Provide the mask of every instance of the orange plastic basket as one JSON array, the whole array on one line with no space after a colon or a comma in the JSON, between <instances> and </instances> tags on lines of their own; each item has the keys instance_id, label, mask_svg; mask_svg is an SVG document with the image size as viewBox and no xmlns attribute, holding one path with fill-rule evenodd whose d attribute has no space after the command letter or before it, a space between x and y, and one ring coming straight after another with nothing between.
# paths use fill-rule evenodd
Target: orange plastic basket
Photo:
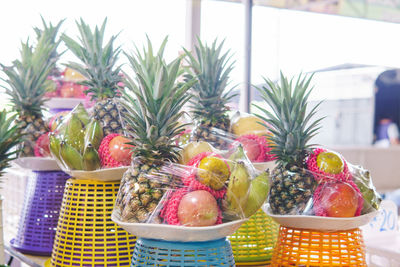
<instances>
[{"instance_id":1,"label":"orange plastic basket","mask_svg":"<svg viewBox=\"0 0 400 267\"><path fill-rule=\"evenodd\" d=\"M111 215L117 193L119 189L120 182L100 182L85 180L69 179L66 184L54 242L51 260L51 266L115 266L130 266L130 262L136 239L114 223L111 219Z\"/></svg>"},{"instance_id":2,"label":"orange plastic basket","mask_svg":"<svg viewBox=\"0 0 400 267\"><path fill-rule=\"evenodd\" d=\"M279 232L278 241L273 254L271 262L271 266L355 266L366 266L365 248L361 230L355 229L346 231L330 232L319 232L311 230L294 229L281 226Z\"/></svg>"},{"instance_id":3,"label":"orange plastic basket","mask_svg":"<svg viewBox=\"0 0 400 267\"><path fill-rule=\"evenodd\" d=\"M255 214L235 232L235 234L229 237L231 244L236 264L239 265L257 265L270 263L274 247L276 243L278 233L279 225L275 222L261 210L260 210Z\"/></svg>"}]
</instances>

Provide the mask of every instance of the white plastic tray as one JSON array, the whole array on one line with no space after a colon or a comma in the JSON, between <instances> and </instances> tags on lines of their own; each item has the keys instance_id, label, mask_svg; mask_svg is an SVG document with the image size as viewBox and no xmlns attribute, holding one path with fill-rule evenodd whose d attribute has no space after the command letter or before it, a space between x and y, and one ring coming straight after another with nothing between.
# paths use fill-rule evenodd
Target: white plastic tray
<instances>
[{"instance_id":1,"label":"white plastic tray","mask_svg":"<svg viewBox=\"0 0 400 267\"><path fill-rule=\"evenodd\" d=\"M50 98L45 104L48 108L53 109L72 109L77 105L80 103L83 103L85 100L81 98L69 98L53 97L55 98Z\"/></svg>"},{"instance_id":2,"label":"white plastic tray","mask_svg":"<svg viewBox=\"0 0 400 267\"><path fill-rule=\"evenodd\" d=\"M114 181L118 181L122 179L124 173L127 171L128 167L117 167L113 168L101 169L93 171L72 170L65 170L65 172L69 174L71 177L79 179L88 180L92 180L105 182Z\"/></svg>"},{"instance_id":3,"label":"white plastic tray","mask_svg":"<svg viewBox=\"0 0 400 267\"><path fill-rule=\"evenodd\" d=\"M324 232L333 231L343 231L357 228L368 223L372 219L377 215L378 211L373 212L363 215L354 217L346 218L327 217L319 216L295 215L277 215L273 214L268 204L263 206L264 212L282 226L301 229L311 229Z\"/></svg>"},{"instance_id":4,"label":"white plastic tray","mask_svg":"<svg viewBox=\"0 0 400 267\"><path fill-rule=\"evenodd\" d=\"M275 161L272 161L268 162L259 162L253 163L254 167L258 170L260 171L264 171L268 169L271 171L276 167L276 163Z\"/></svg>"},{"instance_id":5,"label":"white plastic tray","mask_svg":"<svg viewBox=\"0 0 400 267\"><path fill-rule=\"evenodd\" d=\"M47 158L41 157L22 157L14 160L13 162L17 165L22 168L31 170L36 171L56 171L61 170L56 161L52 158L46 157Z\"/></svg>"},{"instance_id":6,"label":"white plastic tray","mask_svg":"<svg viewBox=\"0 0 400 267\"><path fill-rule=\"evenodd\" d=\"M126 223L119 220L117 215L113 212L111 219L125 230L131 234L139 237L153 239L158 239L170 241L188 242L205 241L220 239L233 234L247 219L239 220L208 227L187 227L163 224L141 223Z\"/></svg>"}]
</instances>

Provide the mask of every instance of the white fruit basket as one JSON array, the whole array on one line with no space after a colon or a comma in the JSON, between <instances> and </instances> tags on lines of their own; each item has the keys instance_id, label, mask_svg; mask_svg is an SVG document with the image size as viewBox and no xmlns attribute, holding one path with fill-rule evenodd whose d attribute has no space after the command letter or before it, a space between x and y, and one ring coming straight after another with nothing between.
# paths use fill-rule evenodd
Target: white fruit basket
<instances>
[{"instance_id":1,"label":"white fruit basket","mask_svg":"<svg viewBox=\"0 0 400 267\"><path fill-rule=\"evenodd\" d=\"M84 104L85 99L79 98L69 98L53 97L55 98L50 98L45 104L48 108L53 109L72 109L80 103Z\"/></svg>"},{"instance_id":2,"label":"white fruit basket","mask_svg":"<svg viewBox=\"0 0 400 267\"><path fill-rule=\"evenodd\" d=\"M114 211L111 218L111 219L129 233L138 237L144 238L165 240L168 241L191 242L216 240L233 234L242 224L248 220L248 219L237 220L230 222L212 226L202 227L188 227L164 224L144 223L128 223L120 221Z\"/></svg>"},{"instance_id":3,"label":"white fruit basket","mask_svg":"<svg viewBox=\"0 0 400 267\"><path fill-rule=\"evenodd\" d=\"M78 179L87 180L91 180L104 182L119 181L122 179L123 175L128 169L128 167L114 167L116 168L111 168L101 169L93 171L71 170L63 170L67 173L72 177Z\"/></svg>"},{"instance_id":4,"label":"white fruit basket","mask_svg":"<svg viewBox=\"0 0 400 267\"><path fill-rule=\"evenodd\" d=\"M366 224L371 220L377 215L379 211L375 211L359 216L346 218L326 217L320 216L298 215L279 215L273 214L268 204L266 204L262 207L264 212L274 220L281 225L287 227L301 229L310 229L324 232L337 231L344 231L357 228Z\"/></svg>"},{"instance_id":5,"label":"white fruit basket","mask_svg":"<svg viewBox=\"0 0 400 267\"><path fill-rule=\"evenodd\" d=\"M53 158L45 157L20 157L22 158L18 158L13 161L17 166L22 168L37 171L54 171L61 170L57 163Z\"/></svg>"}]
</instances>

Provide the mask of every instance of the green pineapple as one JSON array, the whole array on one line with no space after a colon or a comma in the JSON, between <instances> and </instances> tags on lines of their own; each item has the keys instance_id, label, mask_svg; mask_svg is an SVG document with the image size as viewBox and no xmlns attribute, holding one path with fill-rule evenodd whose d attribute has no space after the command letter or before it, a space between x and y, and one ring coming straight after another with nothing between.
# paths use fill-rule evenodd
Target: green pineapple
<instances>
[{"instance_id":1,"label":"green pineapple","mask_svg":"<svg viewBox=\"0 0 400 267\"><path fill-rule=\"evenodd\" d=\"M119 212L123 221L130 222L160 222L159 216L150 217L164 197L169 188L173 188L176 181L173 175L164 170L172 163L178 162L179 153L173 139L182 131L183 127L178 121L183 114L181 107L189 100L190 96L187 92L194 83L194 79L184 84L177 81L182 72L181 65L181 57L168 64L163 60L163 53L166 42L166 38L157 54L153 55L153 51L150 41L146 50L141 54L138 49L133 56L127 55L131 66L136 75L135 79L127 78L126 83L127 89L123 94L123 104L126 109L124 116L125 123L132 129L133 142L134 146L133 151L134 160L128 171L124 174L116 202L116 207Z\"/></svg>"},{"instance_id":2,"label":"green pineapple","mask_svg":"<svg viewBox=\"0 0 400 267\"><path fill-rule=\"evenodd\" d=\"M195 127L192 132L193 141L206 141L218 148L222 149L226 148L227 144L223 138L218 138L219 133L213 133L213 128L219 129L225 132L230 132L230 119L227 114L228 109L227 104L231 98L236 95L231 93L233 89L226 91L229 81L229 75L233 68L233 63L230 58L230 51L222 54L223 41L218 45L216 39L210 47L198 40L198 45L195 49L195 55L186 50L187 60L191 70L191 74L185 75L189 79L196 78L198 82L193 87L191 91L193 96L191 100L192 116L196 122Z\"/></svg>"},{"instance_id":3,"label":"green pineapple","mask_svg":"<svg viewBox=\"0 0 400 267\"><path fill-rule=\"evenodd\" d=\"M0 178L4 173L4 169L9 167L9 162L15 158L18 151L14 149L20 141L22 135L17 124L12 125L17 115L14 115L7 118L8 113L4 110L0 112Z\"/></svg>"},{"instance_id":4,"label":"green pineapple","mask_svg":"<svg viewBox=\"0 0 400 267\"><path fill-rule=\"evenodd\" d=\"M263 114L260 118L271 125L270 131L274 134L270 137L272 142L272 153L276 155L278 166L272 171L271 178L272 181L269 198L269 204L274 214L295 214L302 213L307 207L316 185L312 175L305 171L305 160L311 150L311 145L307 144L310 140L320 129L319 125L322 118L311 121L317 110L319 103L307 113L307 102L311 89L309 87L312 76L308 78L299 76L296 82L289 80L281 74L280 85L276 85L271 80L266 80L267 86L258 89L262 95L265 102L272 108L272 112L269 111L256 105Z\"/></svg>"},{"instance_id":5,"label":"green pineapple","mask_svg":"<svg viewBox=\"0 0 400 267\"><path fill-rule=\"evenodd\" d=\"M121 89L119 84L123 78L120 76L121 66L117 64L118 58L121 51L120 47L115 47L114 44L117 36L112 36L107 43L104 43L104 36L107 19L105 19L100 29L96 26L93 32L88 25L81 18L80 23L76 22L80 35L79 42L76 41L64 34L62 38L66 45L83 64L73 63L69 63L68 66L82 74L87 80L79 83L89 87L85 94L91 93L91 99L96 102L91 117L99 120L103 129L104 135L115 133L123 134L123 129L120 119L120 110L116 100Z\"/></svg>"},{"instance_id":6,"label":"green pineapple","mask_svg":"<svg viewBox=\"0 0 400 267\"><path fill-rule=\"evenodd\" d=\"M49 75L55 66L57 58L53 57L60 42L55 40L61 21L57 27L46 30L46 28L40 36L34 49L28 42L22 43L21 54L21 59L14 61L12 66L9 67L1 65L3 71L8 78L4 80L8 83L8 87L4 86L6 92L11 98L12 107L18 114L17 123L19 123L25 136L25 140L22 144L21 156L25 157L30 156L34 156L34 148L36 140L43 134L48 131L48 127L43 119L42 111L46 100L44 96L47 90L53 82L47 79Z\"/></svg>"}]
</instances>

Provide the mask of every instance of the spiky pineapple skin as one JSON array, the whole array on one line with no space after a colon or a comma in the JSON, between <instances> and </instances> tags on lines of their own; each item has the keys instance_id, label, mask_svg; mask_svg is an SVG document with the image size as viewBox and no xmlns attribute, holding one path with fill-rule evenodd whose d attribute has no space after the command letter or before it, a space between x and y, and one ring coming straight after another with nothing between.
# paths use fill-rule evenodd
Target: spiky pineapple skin
<instances>
[{"instance_id":1,"label":"spiky pineapple skin","mask_svg":"<svg viewBox=\"0 0 400 267\"><path fill-rule=\"evenodd\" d=\"M118 103L112 98L108 98L101 100L97 101L93 109L92 117L100 121L101 125L103 129L104 135L108 135L114 133L123 134L123 126L122 128L120 113Z\"/></svg>"},{"instance_id":2,"label":"spiky pineapple skin","mask_svg":"<svg viewBox=\"0 0 400 267\"><path fill-rule=\"evenodd\" d=\"M230 145L223 136L225 133L229 132L230 126L230 120L226 115L217 121L207 120L206 119L196 123L194 128L192 132L192 137L193 141L204 141L209 143L216 148L221 149L225 149ZM214 127L224 132L214 132L213 129Z\"/></svg>"},{"instance_id":3,"label":"spiky pineapple skin","mask_svg":"<svg viewBox=\"0 0 400 267\"><path fill-rule=\"evenodd\" d=\"M307 205L311 199L317 184L313 177L305 169L301 169L295 166L289 168L279 165L272 171L271 178L271 186L269 198L269 204L274 214L287 215L294 215L301 214L304 212Z\"/></svg>"},{"instance_id":4,"label":"spiky pineapple skin","mask_svg":"<svg viewBox=\"0 0 400 267\"><path fill-rule=\"evenodd\" d=\"M35 156L34 151L37 139L43 134L48 133L48 127L46 123L41 116L34 115L28 116L22 116L17 119L16 123L20 124L21 133L25 135L23 140L24 140L21 144L21 150L19 157L31 157Z\"/></svg>"},{"instance_id":5,"label":"spiky pineapple skin","mask_svg":"<svg viewBox=\"0 0 400 267\"><path fill-rule=\"evenodd\" d=\"M120 217L122 221L133 223L143 223L148 222L168 189L172 187L172 176L166 175L161 176L157 174L162 166L162 163L135 159L129 169L124 174L122 179L120 189L116 201L116 205L117 209L120 213ZM151 223L161 223L161 218L157 215L151 218Z\"/></svg>"}]
</instances>

